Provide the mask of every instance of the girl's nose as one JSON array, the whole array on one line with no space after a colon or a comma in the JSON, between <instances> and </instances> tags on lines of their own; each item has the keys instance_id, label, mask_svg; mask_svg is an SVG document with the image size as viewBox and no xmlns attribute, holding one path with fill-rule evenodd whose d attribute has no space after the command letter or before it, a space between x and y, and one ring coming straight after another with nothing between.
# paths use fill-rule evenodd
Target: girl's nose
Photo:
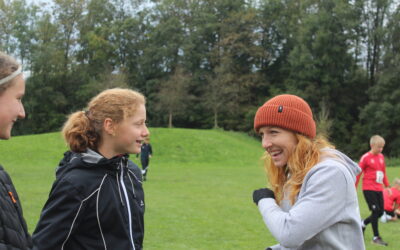
<instances>
[{"instance_id":1,"label":"girl's nose","mask_svg":"<svg viewBox=\"0 0 400 250\"><path fill-rule=\"evenodd\" d=\"M20 106L21 104L20 110L18 116L19 119L21 119L25 118L25 112L23 104L21 102Z\"/></svg>"},{"instance_id":2,"label":"girl's nose","mask_svg":"<svg viewBox=\"0 0 400 250\"><path fill-rule=\"evenodd\" d=\"M149 130L148 129L147 125L145 125L144 128L143 135L144 137L148 137L150 134Z\"/></svg>"}]
</instances>

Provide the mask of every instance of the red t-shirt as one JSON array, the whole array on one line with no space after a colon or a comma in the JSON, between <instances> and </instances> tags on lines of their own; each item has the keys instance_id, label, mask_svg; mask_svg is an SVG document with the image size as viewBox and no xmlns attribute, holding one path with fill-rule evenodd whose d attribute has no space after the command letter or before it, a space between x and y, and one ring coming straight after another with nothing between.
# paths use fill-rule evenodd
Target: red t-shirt
<instances>
[{"instance_id":1,"label":"red t-shirt","mask_svg":"<svg viewBox=\"0 0 400 250\"><path fill-rule=\"evenodd\" d=\"M392 193L390 196L388 189L386 189L383 191L384 203L384 210L389 211L393 211L394 207L394 203L400 204L400 191L397 189L393 187L391 189Z\"/></svg>"},{"instance_id":2,"label":"red t-shirt","mask_svg":"<svg viewBox=\"0 0 400 250\"><path fill-rule=\"evenodd\" d=\"M389 184L386 174L386 170L384 158L383 154L380 153L375 155L370 152L366 152L360 159L359 165L363 171L357 176L356 185L357 188L360 177L364 173L363 179L362 190L379 191L383 191L383 184L388 188Z\"/></svg>"}]
</instances>

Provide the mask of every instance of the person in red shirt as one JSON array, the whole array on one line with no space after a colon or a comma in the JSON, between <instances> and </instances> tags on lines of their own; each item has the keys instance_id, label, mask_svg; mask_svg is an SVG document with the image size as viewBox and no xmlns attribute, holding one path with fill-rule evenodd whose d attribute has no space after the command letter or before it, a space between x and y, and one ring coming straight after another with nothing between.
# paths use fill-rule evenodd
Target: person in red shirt
<instances>
[{"instance_id":1,"label":"person in red shirt","mask_svg":"<svg viewBox=\"0 0 400 250\"><path fill-rule=\"evenodd\" d=\"M393 186L390 188L388 188L383 191L384 205L384 214L381 218L381 222L385 222L388 220L397 220L398 216L398 210L400 203L400 179L396 178L393 182Z\"/></svg>"},{"instance_id":2,"label":"person in red shirt","mask_svg":"<svg viewBox=\"0 0 400 250\"><path fill-rule=\"evenodd\" d=\"M362 188L365 199L372 214L362 222L362 226L363 232L369 223L371 223L374 235L372 243L387 246L388 244L382 240L379 234L378 225L378 220L382 215L384 211L384 207L383 194L384 186L388 187L390 186L387 178L385 162L383 154L381 153L385 144L385 139L378 135L373 135L370 140L370 151L364 154L361 158L359 164L362 170L362 172L357 176L356 187L362 174L364 175L362 180L363 180Z\"/></svg>"}]
</instances>

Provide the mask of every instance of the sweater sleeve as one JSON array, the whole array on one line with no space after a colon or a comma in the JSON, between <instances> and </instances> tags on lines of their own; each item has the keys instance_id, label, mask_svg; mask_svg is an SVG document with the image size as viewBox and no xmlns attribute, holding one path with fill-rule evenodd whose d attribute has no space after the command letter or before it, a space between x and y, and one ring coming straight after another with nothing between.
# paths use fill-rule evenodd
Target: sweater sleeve
<instances>
[{"instance_id":1,"label":"sweater sleeve","mask_svg":"<svg viewBox=\"0 0 400 250\"><path fill-rule=\"evenodd\" d=\"M358 184L363 173L362 171L358 176L357 174L355 185L356 189L358 186Z\"/></svg>"},{"instance_id":2,"label":"sweater sleeve","mask_svg":"<svg viewBox=\"0 0 400 250\"><path fill-rule=\"evenodd\" d=\"M73 233L79 223L78 215L82 213L82 207L83 201L75 187L65 180L61 180L60 182L54 184L48 200L43 209L38 223L32 237L34 246L32 250L47 250L62 249L63 244L67 241L68 237Z\"/></svg>"},{"instance_id":3,"label":"sweater sleeve","mask_svg":"<svg viewBox=\"0 0 400 250\"><path fill-rule=\"evenodd\" d=\"M260 200L259 205L259 209L268 228L281 245L288 248L296 248L302 245L306 241L325 229L334 224L342 219L346 209L346 201L348 184L353 188L354 182L348 183L344 174L338 166L322 166L310 171L303 184L303 192L292 208L287 212L283 211L272 198L268 198Z\"/></svg>"},{"instance_id":4,"label":"sweater sleeve","mask_svg":"<svg viewBox=\"0 0 400 250\"><path fill-rule=\"evenodd\" d=\"M270 248L272 250L280 250L281 248L282 247L278 244L271 246L266 249Z\"/></svg>"}]
</instances>

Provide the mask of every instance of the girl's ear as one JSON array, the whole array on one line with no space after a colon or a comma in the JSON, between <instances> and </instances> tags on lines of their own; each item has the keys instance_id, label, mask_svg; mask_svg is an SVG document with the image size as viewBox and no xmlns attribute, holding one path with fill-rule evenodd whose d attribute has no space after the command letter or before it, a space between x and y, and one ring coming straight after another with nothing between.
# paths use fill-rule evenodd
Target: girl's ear
<instances>
[{"instance_id":1,"label":"girl's ear","mask_svg":"<svg viewBox=\"0 0 400 250\"><path fill-rule=\"evenodd\" d=\"M111 118L106 118L103 123L103 128L106 133L107 134L113 136L115 136L116 130L116 125Z\"/></svg>"}]
</instances>

